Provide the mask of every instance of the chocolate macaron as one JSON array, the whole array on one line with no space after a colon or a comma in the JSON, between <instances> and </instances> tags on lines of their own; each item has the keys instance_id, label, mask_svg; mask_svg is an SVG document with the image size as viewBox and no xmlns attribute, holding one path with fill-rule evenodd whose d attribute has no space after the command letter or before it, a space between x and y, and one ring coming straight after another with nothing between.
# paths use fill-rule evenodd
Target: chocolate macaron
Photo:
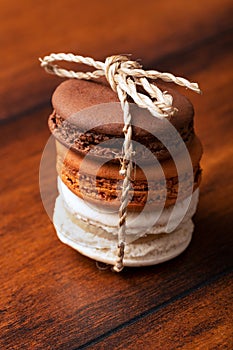
<instances>
[{"instance_id":1,"label":"chocolate macaron","mask_svg":"<svg viewBox=\"0 0 233 350\"><path fill-rule=\"evenodd\" d=\"M54 224L60 239L88 257L114 265L117 250L118 210L121 203L120 197L123 178L119 173L124 139L123 126L123 113L117 95L104 80L92 81L69 79L58 86L53 95L52 102L54 109L48 120L49 127L56 140L59 196L56 203L54 215ZM201 177L200 161L203 147L194 132L193 122L194 112L191 102L185 97L170 87L160 84L159 88L172 96L176 113L166 118L166 122L154 117L146 110L130 104L130 110L132 117L132 137L134 149L133 166L131 177L130 201L127 208L128 212L126 228L126 247L124 261L125 266L136 266L156 264L174 257L181 253L190 242L193 230L192 217L195 212L198 200L198 189Z\"/></svg>"},{"instance_id":2,"label":"chocolate macaron","mask_svg":"<svg viewBox=\"0 0 233 350\"><path fill-rule=\"evenodd\" d=\"M75 152L85 156L89 152L93 152L94 159L101 158L112 161L121 157L122 145L124 138L123 128L124 126L122 109L117 95L109 86L105 80L92 82L88 81L71 79L64 82L57 88L53 95L52 102L54 109L53 113L49 116L49 128L57 140ZM136 141L139 145L135 144L135 160L139 159L144 162L151 162L151 152L159 160L163 160L169 157L169 153L165 145L169 145L173 150L178 149L178 139L171 138L169 131L159 119L153 117L147 110L139 108L131 102L130 107L131 108L133 131L132 139ZM187 147L191 142L194 136L193 119L194 113L193 106L187 98L176 91L162 84L158 85L162 91L166 90L173 98L173 106L177 109L177 113L167 119L176 130ZM165 142L160 142L162 138ZM142 145L146 147L139 147Z\"/></svg>"}]
</instances>

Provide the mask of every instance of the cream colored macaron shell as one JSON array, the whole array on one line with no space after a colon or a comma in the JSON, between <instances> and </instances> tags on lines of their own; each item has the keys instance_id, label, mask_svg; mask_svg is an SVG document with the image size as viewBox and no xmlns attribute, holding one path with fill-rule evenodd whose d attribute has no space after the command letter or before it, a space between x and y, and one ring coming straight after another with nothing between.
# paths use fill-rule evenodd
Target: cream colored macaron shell
<instances>
[{"instance_id":1,"label":"cream colored macaron shell","mask_svg":"<svg viewBox=\"0 0 233 350\"><path fill-rule=\"evenodd\" d=\"M114 265L116 260L117 246L117 231L118 213L106 212L102 212L96 208L91 207L81 199L74 195L58 178L58 186L60 194L56 201L53 220L59 238L63 242L74 248L82 254L99 261ZM161 215L156 222L153 213L144 213L140 217L140 225L137 219L138 214L130 214L127 230L127 235L124 262L124 266L140 266L157 264L175 257L185 250L191 240L193 229L193 224L191 218L195 212L198 200L198 189L193 195L190 202L189 207L184 216L182 221L175 229L172 233L166 233L167 221L171 214L172 208L164 209ZM175 226L177 218L179 221L187 203L184 201L177 207L176 216L173 222Z\"/></svg>"},{"instance_id":2,"label":"cream colored macaron shell","mask_svg":"<svg viewBox=\"0 0 233 350\"><path fill-rule=\"evenodd\" d=\"M185 222L192 218L196 210L199 196L199 190L197 189L190 197L177 204L168 208L163 208L151 211L144 211L140 213L129 212L127 215L126 229L127 227L127 242L129 242L147 234L156 234L172 232L181 222ZM118 236L118 227L119 215L118 210L108 210L105 208L93 205L75 195L58 177L58 190L64 202L64 206L73 217L80 221L81 220L87 229L88 231L90 226L94 226L97 235L101 235L106 234L108 237L110 232L113 236Z\"/></svg>"}]
</instances>

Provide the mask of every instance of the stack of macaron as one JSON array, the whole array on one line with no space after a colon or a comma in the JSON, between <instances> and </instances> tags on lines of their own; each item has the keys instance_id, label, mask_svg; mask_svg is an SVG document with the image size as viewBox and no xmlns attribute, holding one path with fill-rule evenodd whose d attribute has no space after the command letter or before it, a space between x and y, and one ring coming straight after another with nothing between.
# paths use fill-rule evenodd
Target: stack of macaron
<instances>
[{"instance_id":1,"label":"stack of macaron","mask_svg":"<svg viewBox=\"0 0 233 350\"><path fill-rule=\"evenodd\" d=\"M50 131L56 139L58 183L59 196L56 201L53 220L58 236L61 241L69 245L84 255L101 262L114 265L116 260L118 237L119 207L121 203L121 188L123 177L119 172L122 155L122 147L124 140L123 123L123 113L117 95L104 80L92 81L69 79L59 85L52 96L53 111L48 120ZM166 90L173 98L173 105L177 111L164 122L154 117L146 110L130 104L133 132L132 136L134 152L130 194L130 198L127 209L126 234L126 243L124 259L124 266L140 266L156 264L170 259L181 253L189 244L192 236L193 228L192 217L196 210L201 176L200 161L202 153L201 143L195 134L193 125L194 111L191 102L177 91L161 84L159 89Z\"/></svg>"}]
</instances>

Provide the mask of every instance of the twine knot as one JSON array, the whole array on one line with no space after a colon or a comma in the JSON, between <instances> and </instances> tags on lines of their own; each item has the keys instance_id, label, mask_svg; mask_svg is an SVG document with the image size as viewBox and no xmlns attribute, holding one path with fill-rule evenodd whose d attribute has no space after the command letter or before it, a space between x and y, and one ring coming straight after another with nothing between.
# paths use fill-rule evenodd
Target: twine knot
<instances>
[{"instance_id":1,"label":"twine knot","mask_svg":"<svg viewBox=\"0 0 233 350\"><path fill-rule=\"evenodd\" d=\"M136 61L129 61L128 57L127 56L119 55L115 55L113 56L107 57L105 61L105 76L111 87L113 91L117 92L117 87L119 84L119 77L125 76L124 77L126 80L126 75L125 70L130 70L138 68L142 68L141 67Z\"/></svg>"},{"instance_id":2,"label":"twine knot","mask_svg":"<svg viewBox=\"0 0 233 350\"><path fill-rule=\"evenodd\" d=\"M148 109L152 115L158 118L164 118L174 114L177 110L172 106L173 98L165 91L161 91L155 84L155 80L160 79L166 82L172 82L176 84L199 93L201 92L197 83L193 83L182 77L177 77L170 73L164 73L154 70L145 71L140 64L136 61L129 60L128 56L122 55L114 55L106 58L105 62L96 61L92 58L75 55L71 53L67 54L61 53L55 54L53 53L40 60L42 66L48 73L57 75L61 77L81 79L96 79L102 76L105 76L111 87L118 95L123 112L124 122L124 126L123 130L125 138L123 146L123 152L121 162L120 174L124 177L122 186L121 197L121 203L119 211L117 260L113 271L120 272L124 266L123 261L125 244L126 228L127 208L129 201L129 195L131 180L131 174L133 167L133 154L131 116L129 108L128 96L135 102L140 107ZM88 65L97 69L92 72L77 72L59 67L58 65L53 63L60 61L74 62Z\"/></svg>"}]
</instances>

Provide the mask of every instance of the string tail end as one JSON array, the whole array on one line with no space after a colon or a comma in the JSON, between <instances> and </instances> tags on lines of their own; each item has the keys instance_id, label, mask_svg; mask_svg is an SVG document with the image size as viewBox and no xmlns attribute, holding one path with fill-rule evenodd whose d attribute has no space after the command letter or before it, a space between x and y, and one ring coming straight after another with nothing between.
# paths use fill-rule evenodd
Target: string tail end
<instances>
[{"instance_id":1,"label":"string tail end","mask_svg":"<svg viewBox=\"0 0 233 350\"><path fill-rule=\"evenodd\" d=\"M118 246L117 259L115 264L112 269L113 271L118 273L122 271L124 267L123 261L124 255L125 244L123 241L119 243Z\"/></svg>"}]
</instances>

